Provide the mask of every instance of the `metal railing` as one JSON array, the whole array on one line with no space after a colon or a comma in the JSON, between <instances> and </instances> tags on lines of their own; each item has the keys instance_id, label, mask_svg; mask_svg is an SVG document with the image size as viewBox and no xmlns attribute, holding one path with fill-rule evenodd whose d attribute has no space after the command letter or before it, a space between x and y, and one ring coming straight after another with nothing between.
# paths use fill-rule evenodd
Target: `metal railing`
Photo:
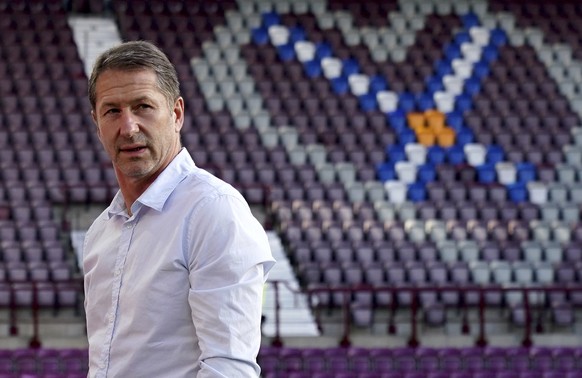
<instances>
[{"instance_id":1,"label":"metal railing","mask_svg":"<svg viewBox=\"0 0 582 378\"><path fill-rule=\"evenodd\" d=\"M409 310L410 334L407 341L408 346L414 347L419 346L418 328L421 321L417 316L422 310L420 294L427 293L457 292L460 300L454 307L464 314L461 321L461 332L468 335L471 326L477 326L478 330L475 345L484 347L488 345L486 330L486 310L500 305L487 303L487 294L496 293L504 295L510 293L520 293L524 317L522 345L528 347L532 345L532 333L544 331L541 323L534 324L535 312L546 311L551 307L545 303L531 303L529 299L531 294L546 296L552 293L559 293L568 296L574 293L582 293L582 284L560 285L502 286L479 286L475 285L459 286L395 286L374 287L365 285L334 287L318 287L301 290L295 289L284 280L273 280L266 282L273 286L275 306L274 335L271 340L271 346L283 346L284 342L281 333L281 304L280 291L281 285L285 285L291 292L307 295L316 315L316 320L321 328L319 311L322 307L314 304L312 299L323 293L328 295L341 294L343 299L341 306L342 334L338 345L346 347L351 345L352 328L351 299L355 293L389 293L393 299L384 308L388 310L387 334L396 334L395 314L400 309ZM73 279L68 281L48 282L16 282L0 285L0 297L9 298L8 304L0 305L9 309L9 334L15 336L19 334L19 311L30 309L31 313L32 331L29 341L30 348L40 348L42 343L39 334L39 312L43 309L51 309L57 312L65 306L58 301L58 291L64 288L75 291L77 300L74 304L68 303L66 307L73 307L81 316L82 309L83 283L82 279ZM39 303L39 291L47 289L52 284L55 295L54 303ZM18 301L18 292L23 290L22 286L17 284L25 284L24 290L31 294L30 301ZM478 313L477 324L470 325L467 314L470 309ZM477 303L468 303L462 299L469 293L478 294ZM410 303L405 305L399 303L398 295L409 294L411 299ZM371 310L383 308L369 304Z\"/></svg>"},{"instance_id":2,"label":"metal railing","mask_svg":"<svg viewBox=\"0 0 582 378\"><path fill-rule=\"evenodd\" d=\"M66 281L58 281L52 282L48 281L40 282L31 281L19 282L9 282L0 286L0 296L8 299L7 303L0 304L0 307L4 307L8 309L9 313L8 325L9 329L9 335L16 336L20 334L19 319L19 311L26 310L30 310L32 326L32 333L28 343L30 348L37 349L42 346L39 330L39 312L43 309L51 309L56 313L65 307L72 308L81 316L82 308L83 283L82 279L74 279ZM76 299L75 303L67 304L59 303L58 296L59 290L67 290L74 291ZM45 291L47 288L51 288L54 295L52 303L40 303L39 294L41 290ZM31 295L30 300L19 300L19 294Z\"/></svg>"},{"instance_id":3,"label":"metal railing","mask_svg":"<svg viewBox=\"0 0 582 378\"><path fill-rule=\"evenodd\" d=\"M329 294L339 293L343 295L343 301L341 306L342 314L343 331L339 344L346 347L351 345L351 330L352 326L351 311L351 299L357 292L378 293L382 292L391 294L392 299L387 307L390 314L387 326L387 333L396 334L395 316L396 310L405 308L410 311L410 327L411 331L407 344L412 347L419 346L418 326L421 321L418 317L419 312L422 311L420 297L421 293L429 293L456 292L459 296L459 302L453 306L464 313L461 323L462 334L468 334L470 330L469 320L467 315L469 310L476 310L478 314L478 333L475 344L482 347L487 346L488 342L486 331L486 309L499 307L499 305L488 303L486 296L491 293L496 293L504 295L510 293L521 293L521 304L524 314L522 346L527 347L532 346L532 340L534 317L535 311L547 311L550 307L546 304L530 303L530 294L545 295L552 293L561 293L567 295L576 292L582 293L582 284L566 285L490 286L469 285L465 286L440 285L410 286L386 286L382 287L362 285L355 286L327 287L323 286L306 289L303 293L312 298L322 293ZM283 339L281 335L281 326L280 313L281 309L280 286L285 285L292 291L294 290L285 281L273 280L267 282L273 286L275 298L275 333L271 341L271 346L283 346ZM403 305L398 303L398 295L408 293L411 297L411 304ZM468 293L477 294L479 300L475 303L469 303L463 300ZM539 322L535 328L535 332L543 332L543 326ZM380 308L370 305L372 310ZM314 305L314 309L318 312L318 308Z\"/></svg>"}]
</instances>

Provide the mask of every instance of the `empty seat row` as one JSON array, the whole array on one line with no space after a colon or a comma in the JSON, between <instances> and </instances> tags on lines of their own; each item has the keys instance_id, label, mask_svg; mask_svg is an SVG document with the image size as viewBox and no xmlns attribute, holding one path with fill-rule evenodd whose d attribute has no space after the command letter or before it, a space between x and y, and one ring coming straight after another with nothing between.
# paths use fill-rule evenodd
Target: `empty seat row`
<instances>
[{"instance_id":1,"label":"empty seat row","mask_svg":"<svg viewBox=\"0 0 582 378\"><path fill-rule=\"evenodd\" d=\"M298 238L296 234L302 232L302 228L296 224L282 230L283 241L288 249L290 257L296 254L314 259L325 259L326 254L317 256L315 251L319 249L331 251L332 255L338 250L348 249L340 253L345 257L353 255L364 262L375 261L433 261L437 260L445 262L482 260L487 261L502 260L512 262L521 261L531 263L545 262L552 263L576 263L582 259L582 251L578 237L571 241L564 243L543 238L537 240L527 237L529 233L526 225L509 223L506 230L502 228L496 231L503 234L509 232L523 234L520 238L513 240L499 238L472 240L465 237L453 238L446 238L447 228L457 226L436 221L427 225L430 229L432 240L419 239L412 241L396 236L403 235L406 231L403 225L392 227L392 238L377 237L372 239L363 237L364 231L348 222L345 228L338 224L331 224L326 229L327 235L317 226L311 228L309 222L304 230L306 238ZM383 235L382 225L372 223L367 232ZM467 235L467 228L457 228L450 232Z\"/></svg>"},{"instance_id":2,"label":"empty seat row","mask_svg":"<svg viewBox=\"0 0 582 378\"><path fill-rule=\"evenodd\" d=\"M23 376L38 377L66 377L71 378L76 377L86 376L88 367L88 356L87 349L67 348L58 349L42 348L40 349L3 349L0 353L0 373L2 377L19 377Z\"/></svg>"},{"instance_id":3,"label":"empty seat row","mask_svg":"<svg viewBox=\"0 0 582 378\"><path fill-rule=\"evenodd\" d=\"M291 245L303 242L310 243L326 242L330 243L351 242L365 242L374 243L388 241L396 245L407 243L417 244L427 242L438 242L448 240L455 242L469 241L483 244L488 242L494 245L518 244L527 241L564 244L576 243L580 241L580 234L575 220L563 221L556 215L547 219L533 220L525 222L514 219L499 220L493 216L484 221L475 216L459 217L459 219L439 220L434 213L435 208L432 206L433 214L426 215L426 219L415 219L416 209L411 210L411 219L400 221L392 219L378 220L372 215L366 220L355 220L346 217L338 220L328 220L309 216L309 212L301 218L291 219L280 210L277 215L282 222L279 227L283 240ZM477 212L475 205L467 204L463 211L471 210L473 215ZM326 199L323 193L316 198L322 201ZM496 211L495 207L490 210ZM553 210L558 211L557 207Z\"/></svg>"},{"instance_id":4,"label":"empty seat row","mask_svg":"<svg viewBox=\"0 0 582 378\"><path fill-rule=\"evenodd\" d=\"M574 371L580 368L578 360L580 352L578 348L558 347L536 347L529 349L514 347L491 347L482 349L470 348L436 348L422 347L414 349L401 347L397 348L298 348L286 347L278 349L265 347L259 353L259 362L266 373L274 372L289 373L296 371L305 371L312 374L324 372L329 369L333 371L394 373L401 377L407 372L419 371L426 374L442 371L455 374L465 373L471 374L475 371L486 371L490 374L505 372L516 374L529 371L539 374L555 371ZM449 375L463 377L467 375Z\"/></svg>"},{"instance_id":5,"label":"empty seat row","mask_svg":"<svg viewBox=\"0 0 582 378\"><path fill-rule=\"evenodd\" d=\"M505 371L493 372L486 370L476 370L469 372L457 372L453 371L439 372L428 371L410 372L393 372L379 373L373 372L361 373L340 371L311 373L311 372L295 371L282 374L278 373L268 373L264 378L564 378L578 378L581 376L576 370L567 370L556 372L551 371L542 373L536 372L509 372ZM378 22L383 22L381 17Z\"/></svg>"},{"instance_id":6,"label":"empty seat row","mask_svg":"<svg viewBox=\"0 0 582 378\"><path fill-rule=\"evenodd\" d=\"M30 96L35 96L50 97L56 94L60 96L69 96L73 93L81 98L87 95L87 82L82 78L70 79L72 78L53 79L48 77L36 79L27 78L9 79L0 79L0 92L4 95L15 95L19 97ZM4 74L8 72L8 65L0 63L0 71Z\"/></svg>"},{"instance_id":7,"label":"empty seat row","mask_svg":"<svg viewBox=\"0 0 582 378\"><path fill-rule=\"evenodd\" d=\"M346 257L333 261L329 256L311 260L297 258L299 273L307 284L315 284L344 285L348 286L366 284L380 286L399 284L467 285L475 284L482 285L495 284L506 285L536 285L571 284L582 280L582 270L580 265L574 266L567 266L562 264L513 262L495 260L490 262L480 261L473 261L469 263L457 262L448 263L433 261L409 261L405 263L390 261L383 261L372 264L368 261L360 261Z\"/></svg>"},{"instance_id":8,"label":"empty seat row","mask_svg":"<svg viewBox=\"0 0 582 378\"><path fill-rule=\"evenodd\" d=\"M40 241L49 242L58 240L59 234L59 230L56 224L52 220L35 222L26 222L18 223L7 220L2 220L0 223L0 239L3 242L8 242L17 241L21 242L30 241Z\"/></svg>"},{"instance_id":9,"label":"empty seat row","mask_svg":"<svg viewBox=\"0 0 582 378\"><path fill-rule=\"evenodd\" d=\"M64 247L58 239L54 238L55 239L41 240L32 239L20 242L16 241L3 240L0 246L0 263L18 262L26 262L30 263L35 262L59 262L63 261L67 258Z\"/></svg>"},{"instance_id":10,"label":"empty seat row","mask_svg":"<svg viewBox=\"0 0 582 378\"><path fill-rule=\"evenodd\" d=\"M34 301L40 306L46 308L57 308L76 307L80 305L80 288L78 284L67 282L58 282L42 281L36 282L28 280L29 281L11 282L13 283L3 282L0 283L0 305L4 308L17 306L18 307L29 308L33 305Z\"/></svg>"},{"instance_id":11,"label":"empty seat row","mask_svg":"<svg viewBox=\"0 0 582 378\"><path fill-rule=\"evenodd\" d=\"M74 269L68 262L60 260L50 261L30 261L26 263L19 261L5 261L6 262L0 263L0 282L10 282L14 283L23 282L66 282L72 279L73 275Z\"/></svg>"}]
</instances>

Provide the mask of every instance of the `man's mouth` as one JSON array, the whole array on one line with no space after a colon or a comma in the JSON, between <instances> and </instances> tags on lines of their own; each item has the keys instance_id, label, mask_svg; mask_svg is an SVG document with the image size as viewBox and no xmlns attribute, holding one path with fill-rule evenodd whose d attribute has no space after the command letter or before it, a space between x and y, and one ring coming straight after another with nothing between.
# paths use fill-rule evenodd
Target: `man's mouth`
<instances>
[{"instance_id":1,"label":"man's mouth","mask_svg":"<svg viewBox=\"0 0 582 378\"><path fill-rule=\"evenodd\" d=\"M146 150L147 146L143 146L139 145L141 146L130 146L122 147L118 150L122 153L138 153L143 151Z\"/></svg>"}]
</instances>

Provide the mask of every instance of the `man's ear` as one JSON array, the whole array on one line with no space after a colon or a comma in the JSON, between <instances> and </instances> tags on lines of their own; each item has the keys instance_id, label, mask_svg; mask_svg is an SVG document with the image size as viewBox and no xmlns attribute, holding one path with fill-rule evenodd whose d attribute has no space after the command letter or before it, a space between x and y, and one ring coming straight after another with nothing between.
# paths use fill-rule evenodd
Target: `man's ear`
<instances>
[{"instance_id":1,"label":"man's ear","mask_svg":"<svg viewBox=\"0 0 582 378\"><path fill-rule=\"evenodd\" d=\"M176 132L180 132L184 122L184 101L182 97L179 97L176 101L172 110L175 130Z\"/></svg>"}]
</instances>

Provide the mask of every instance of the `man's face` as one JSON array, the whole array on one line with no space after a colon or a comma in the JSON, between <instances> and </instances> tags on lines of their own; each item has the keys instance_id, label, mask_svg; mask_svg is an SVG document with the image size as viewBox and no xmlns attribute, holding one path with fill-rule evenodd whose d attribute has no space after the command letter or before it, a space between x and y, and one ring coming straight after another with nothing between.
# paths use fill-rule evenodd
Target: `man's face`
<instances>
[{"instance_id":1,"label":"man's face","mask_svg":"<svg viewBox=\"0 0 582 378\"><path fill-rule=\"evenodd\" d=\"M184 105L182 97L171 106L158 88L156 74L151 70L144 70L131 71L109 70L101 74L96 83L96 104L92 115L97 127L100 140L113 163L118 179L130 181L141 181L154 179L170 162L180 150L180 130L182 126Z\"/></svg>"}]
</instances>

